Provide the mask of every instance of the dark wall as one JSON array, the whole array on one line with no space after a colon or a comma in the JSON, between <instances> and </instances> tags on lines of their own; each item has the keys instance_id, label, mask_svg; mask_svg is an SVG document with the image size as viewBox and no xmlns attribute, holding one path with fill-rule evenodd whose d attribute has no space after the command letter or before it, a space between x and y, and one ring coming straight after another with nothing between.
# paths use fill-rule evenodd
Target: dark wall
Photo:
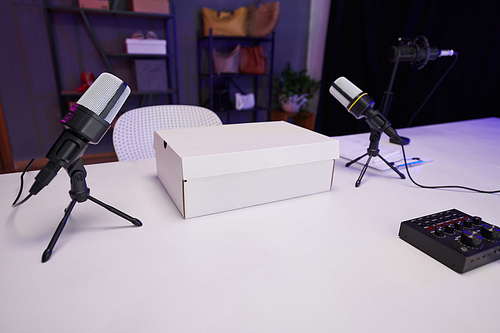
<instances>
[{"instance_id":1,"label":"dark wall","mask_svg":"<svg viewBox=\"0 0 500 333\"><path fill-rule=\"evenodd\" d=\"M413 121L412 126L495 116L500 116L500 112L494 100L500 88L500 66L497 58L500 53L500 3L496 1L378 1L360 0L346 1L338 0L332 2L325 57L323 79L316 128L326 135L339 135L359 132L368 130L364 121L358 121L343 108L328 92L329 85L340 76L344 76L376 100L376 107L380 108L383 92L387 89L393 64L388 61L387 53L391 46L397 45L399 36L413 39L419 35L424 35L429 39L431 47L457 50L459 55L457 62ZM393 89L394 97L388 117L396 128L406 127L414 113L428 96L432 89L453 62L453 57L443 57L430 62L423 68L417 71L408 63L400 63Z\"/></svg>"},{"instance_id":2,"label":"dark wall","mask_svg":"<svg viewBox=\"0 0 500 333\"><path fill-rule=\"evenodd\" d=\"M61 110L59 106L45 20L42 0L0 0L0 26L4 32L0 37L0 96L3 106L13 153L14 161L24 161L33 158L42 158L62 131L59 121L65 110ZM201 7L207 7L222 10L232 10L242 6L251 6L253 0L174 0L177 26L177 34L180 104L198 104L197 51L197 34L201 26ZM280 18L276 31L276 38L274 72L278 74L287 62L291 62L293 68L298 70L304 68L306 63L309 10L310 1L282 0ZM75 25L78 21L70 15L59 15L56 21L58 28L57 38L61 62L64 68L63 85L65 89L74 89L80 85L80 74L83 69L93 72L96 76L105 69L93 49L85 31ZM106 17L92 18L92 24L99 28L99 37L107 49L122 51L124 40L137 30L159 29L147 20L141 23L134 20L117 20L107 21ZM117 74L122 75L125 80L129 79L128 64L118 65ZM76 5L77 0L48 0L55 5ZM122 0L120 4L121 9L127 3ZM96 147L103 146L103 142Z\"/></svg>"}]
</instances>

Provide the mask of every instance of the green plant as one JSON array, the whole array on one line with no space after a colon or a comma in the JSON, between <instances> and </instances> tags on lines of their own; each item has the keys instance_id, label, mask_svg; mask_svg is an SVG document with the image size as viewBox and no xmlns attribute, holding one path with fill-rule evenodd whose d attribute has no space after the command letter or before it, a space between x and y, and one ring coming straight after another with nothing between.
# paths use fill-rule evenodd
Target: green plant
<instances>
[{"instance_id":1,"label":"green plant","mask_svg":"<svg viewBox=\"0 0 500 333\"><path fill-rule=\"evenodd\" d=\"M308 99L312 98L314 93L318 90L319 82L311 78L306 74L306 70L304 69L298 72L294 71L291 67L290 63L287 63L285 68L281 73L280 77L276 78L275 90L278 97L284 95L288 98L294 95L300 95L305 94L305 97Z\"/></svg>"}]
</instances>

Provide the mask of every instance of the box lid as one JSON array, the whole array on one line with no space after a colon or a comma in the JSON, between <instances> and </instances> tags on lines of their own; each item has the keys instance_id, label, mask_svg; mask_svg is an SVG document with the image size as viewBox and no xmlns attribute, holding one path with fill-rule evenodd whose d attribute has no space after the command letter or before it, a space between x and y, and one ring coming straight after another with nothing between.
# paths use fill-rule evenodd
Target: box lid
<instances>
[{"instance_id":1,"label":"box lid","mask_svg":"<svg viewBox=\"0 0 500 333\"><path fill-rule=\"evenodd\" d=\"M163 130L155 131L154 146L157 156L161 155L168 156L162 160L167 160L172 171L179 177L184 180L209 177L293 165L339 158L339 144L337 140L284 121L272 122L249 123Z\"/></svg>"}]
</instances>

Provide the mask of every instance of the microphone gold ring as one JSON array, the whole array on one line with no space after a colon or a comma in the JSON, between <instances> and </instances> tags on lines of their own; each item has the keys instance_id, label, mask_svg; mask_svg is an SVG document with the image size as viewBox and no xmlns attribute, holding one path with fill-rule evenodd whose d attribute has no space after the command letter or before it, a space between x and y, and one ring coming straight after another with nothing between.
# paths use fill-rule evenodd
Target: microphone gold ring
<instances>
[{"instance_id":1,"label":"microphone gold ring","mask_svg":"<svg viewBox=\"0 0 500 333\"><path fill-rule=\"evenodd\" d=\"M367 93L364 93L360 95L351 105L348 109L348 112L350 112L350 110L357 102L357 101L365 95L367 95Z\"/></svg>"}]
</instances>

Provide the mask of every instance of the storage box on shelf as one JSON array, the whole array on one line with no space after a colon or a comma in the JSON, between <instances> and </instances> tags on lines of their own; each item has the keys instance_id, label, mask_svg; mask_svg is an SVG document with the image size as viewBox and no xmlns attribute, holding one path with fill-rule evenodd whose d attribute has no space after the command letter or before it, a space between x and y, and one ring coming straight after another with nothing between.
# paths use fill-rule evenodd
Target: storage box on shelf
<instances>
[{"instance_id":1,"label":"storage box on shelf","mask_svg":"<svg viewBox=\"0 0 500 333\"><path fill-rule=\"evenodd\" d=\"M109 8L109 1L107 0L78 0L79 7L82 8L97 9L108 10Z\"/></svg>"},{"instance_id":2,"label":"storage box on shelf","mask_svg":"<svg viewBox=\"0 0 500 333\"><path fill-rule=\"evenodd\" d=\"M157 13L170 14L170 8L168 0L129 0L128 4L129 6L129 10L137 12L144 12Z\"/></svg>"},{"instance_id":3,"label":"storage box on shelf","mask_svg":"<svg viewBox=\"0 0 500 333\"><path fill-rule=\"evenodd\" d=\"M131 54L167 54L166 44L167 45L166 40L158 39L141 39L127 38L125 41L126 49L126 53Z\"/></svg>"},{"instance_id":4,"label":"storage box on shelf","mask_svg":"<svg viewBox=\"0 0 500 333\"><path fill-rule=\"evenodd\" d=\"M135 71L138 91L145 91L166 90L168 89L167 82L165 62L161 60L141 60L137 59L135 62Z\"/></svg>"}]
</instances>

